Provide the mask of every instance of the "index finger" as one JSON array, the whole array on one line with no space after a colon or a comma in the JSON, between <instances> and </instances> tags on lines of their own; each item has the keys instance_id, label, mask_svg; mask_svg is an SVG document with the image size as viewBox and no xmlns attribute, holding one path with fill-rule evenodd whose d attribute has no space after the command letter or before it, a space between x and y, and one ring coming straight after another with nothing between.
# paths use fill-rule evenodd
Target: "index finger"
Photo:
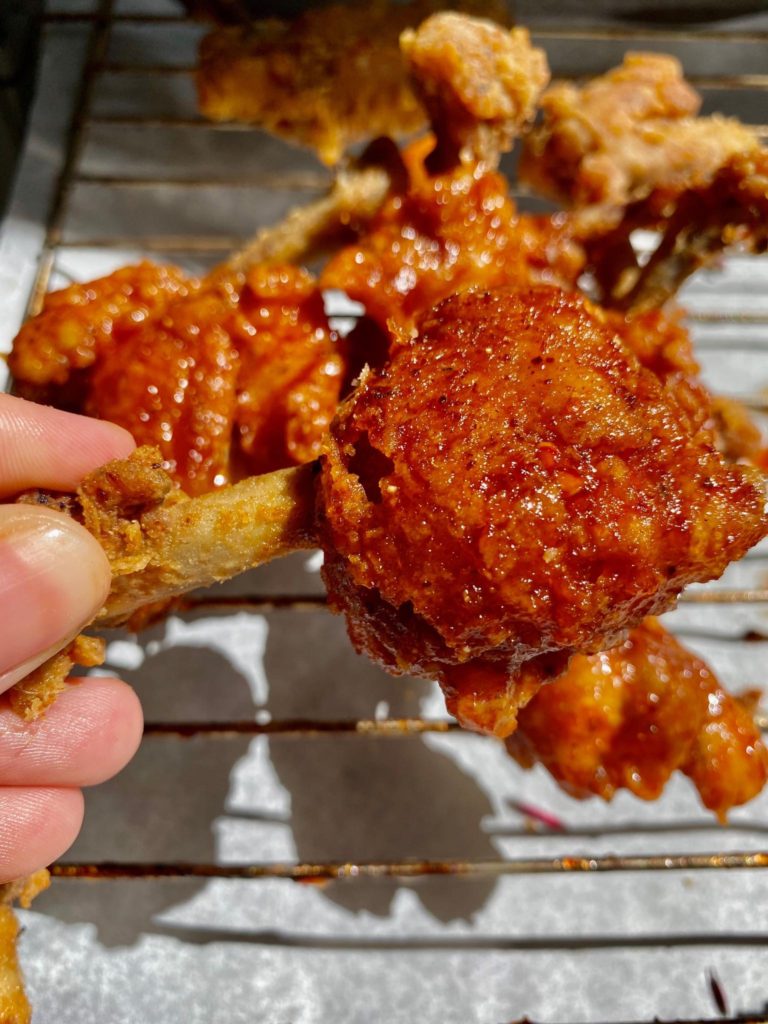
<instances>
[{"instance_id":1,"label":"index finger","mask_svg":"<svg viewBox=\"0 0 768 1024\"><path fill-rule=\"evenodd\" d=\"M0 498L34 487L41 487L65 491L73 490L85 475L110 460L127 457L136 445L127 431L111 423L65 412L0 393Z\"/></svg>"}]
</instances>

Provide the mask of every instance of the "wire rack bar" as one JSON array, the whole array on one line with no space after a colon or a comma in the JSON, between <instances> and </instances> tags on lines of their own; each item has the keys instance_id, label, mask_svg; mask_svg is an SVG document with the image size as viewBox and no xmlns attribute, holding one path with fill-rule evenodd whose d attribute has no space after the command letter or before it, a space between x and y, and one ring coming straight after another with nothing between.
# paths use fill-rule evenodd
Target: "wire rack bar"
<instances>
[{"instance_id":1,"label":"wire rack bar","mask_svg":"<svg viewBox=\"0 0 768 1024\"><path fill-rule=\"evenodd\" d=\"M700 89L719 90L768 89L768 74L758 73L745 74L697 75L687 75L686 80L692 85ZM127 74L136 74L160 76L191 76L197 73L197 65L148 63L144 64L118 61L105 61L97 65L96 70L101 73L118 75ZM594 78L594 74L571 73L565 71L556 73L558 80L566 79L577 84L583 84Z\"/></svg>"},{"instance_id":2,"label":"wire rack bar","mask_svg":"<svg viewBox=\"0 0 768 1024\"><path fill-rule=\"evenodd\" d=\"M383 738L396 738L422 735L428 733L466 733L456 722L445 719L404 718L400 719L321 720L303 719L290 719L261 722L246 720L220 722L146 723L144 731L145 737L170 737L184 739L203 736L210 739L228 739L244 736L251 737L263 735L287 738L298 737L307 738L331 735L352 735Z\"/></svg>"},{"instance_id":3,"label":"wire rack bar","mask_svg":"<svg viewBox=\"0 0 768 1024\"><path fill-rule=\"evenodd\" d=\"M42 14L41 19L44 24L73 23L122 23L145 24L150 26L159 25L199 24L196 20L183 14L176 15L168 14L167 15L148 12L115 12L107 13L88 11L49 11Z\"/></svg>"},{"instance_id":4,"label":"wire rack bar","mask_svg":"<svg viewBox=\"0 0 768 1024\"><path fill-rule=\"evenodd\" d=\"M681 29L652 28L636 26L614 27L597 25L574 28L558 28L536 27L531 28L532 37L543 39L587 40L644 40L692 42L692 32ZM97 12L53 11L42 14L43 23L89 22L110 21L115 23L144 24L149 26L158 25L186 25L206 27L206 23L187 15L158 14L150 12L117 12L106 16ZM695 40L758 44L768 41L768 31L745 32L707 29L696 29Z\"/></svg>"},{"instance_id":5,"label":"wire rack bar","mask_svg":"<svg viewBox=\"0 0 768 1024\"><path fill-rule=\"evenodd\" d=\"M62 238L57 248L62 249L102 249L106 250L139 249L155 252L194 253L210 253L230 252L248 242L248 235L226 236L213 235L201 237L193 236L138 236L116 235L109 237Z\"/></svg>"},{"instance_id":6,"label":"wire rack bar","mask_svg":"<svg viewBox=\"0 0 768 1024\"><path fill-rule=\"evenodd\" d=\"M58 863L50 869L53 877L101 880L179 878L253 879L284 879L301 882L316 882L381 878L416 878L436 876L492 877L543 874L583 874L629 872L768 869L768 852L736 852L729 853L532 858L477 860L414 860L349 863L337 862L291 864L287 863L219 864L179 862L153 863L119 862L79 863Z\"/></svg>"},{"instance_id":7,"label":"wire rack bar","mask_svg":"<svg viewBox=\"0 0 768 1024\"><path fill-rule=\"evenodd\" d=\"M290 174L261 174L225 177L207 176L190 177L161 177L117 175L101 175L85 173L74 175L72 180L80 185L99 186L113 188L128 188L153 189L162 187L185 188L223 187L232 188L244 188L257 187L278 190L306 191L327 188L331 181L331 175L309 171Z\"/></svg>"},{"instance_id":8,"label":"wire rack bar","mask_svg":"<svg viewBox=\"0 0 768 1024\"><path fill-rule=\"evenodd\" d=\"M91 104L96 77L96 68L106 55L109 42L113 0L100 0L94 25L88 42L84 66L84 72L79 85L65 146L63 162L47 223L36 276L27 305L26 318L35 314L40 310L49 283L55 260L55 251L61 239L62 229L73 176L80 158L85 138L85 123Z\"/></svg>"},{"instance_id":9,"label":"wire rack bar","mask_svg":"<svg viewBox=\"0 0 768 1024\"><path fill-rule=\"evenodd\" d=\"M129 114L119 115L94 113L86 118L87 124L108 127L131 127L138 126L156 128L178 127L188 129L203 129L211 131L240 132L254 132L254 126L243 121L213 121L198 115L156 114ZM744 123L746 127L758 134L768 134L768 125Z\"/></svg>"},{"instance_id":10,"label":"wire rack bar","mask_svg":"<svg viewBox=\"0 0 768 1024\"><path fill-rule=\"evenodd\" d=\"M462 728L457 722L446 719L431 719L410 718L402 719L319 720L301 719L274 720L267 722L244 720L213 722L166 722L146 723L144 730L144 737L183 739L199 738L228 740L243 737L270 736L284 738L307 738L342 735L382 738L405 738L431 734L456 734L464 736L473 736L477 735ZM763 732L768 731L768 715L755 715L755 722Z\"/></svg>"}]
</instances>

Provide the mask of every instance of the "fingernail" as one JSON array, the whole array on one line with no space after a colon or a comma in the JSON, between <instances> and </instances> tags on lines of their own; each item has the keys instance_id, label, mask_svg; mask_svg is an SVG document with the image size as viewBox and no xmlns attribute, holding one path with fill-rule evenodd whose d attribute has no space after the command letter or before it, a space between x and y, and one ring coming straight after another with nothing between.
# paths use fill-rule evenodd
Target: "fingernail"
<instances>
[{"instance_id":1,"label":"fingernail","mask_svg":"<svg viewBox=\"0 0 768 1024\"><path fill-rule=\"evenodd\" d=\"M61 647L92 619L103 604L108 592L110 576L107 559L99 545L83 527L61 514L47 509L20 505L0 505L0 657L0 693L12 685Z\"/></svg>"}]
</instances>

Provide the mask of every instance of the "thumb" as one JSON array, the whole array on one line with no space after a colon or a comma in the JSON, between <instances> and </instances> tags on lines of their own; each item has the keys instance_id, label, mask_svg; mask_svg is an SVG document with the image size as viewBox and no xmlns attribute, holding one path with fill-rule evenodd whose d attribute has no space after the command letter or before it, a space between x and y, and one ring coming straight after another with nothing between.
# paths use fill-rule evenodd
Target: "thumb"
<instances>
[{"instance_id":1,"label":"thumb","mask_svg":"<svg viewBox=\"0 0 768 1024\"><path fill-rule=\"evenodd\" d=\"M63 514L48 509L22 505L0 505L0 693L6 690L60 648L94 617L106 598L110 583L110 570L106 556L94 538L81 526Z\"/></svg>"}]
</instances>

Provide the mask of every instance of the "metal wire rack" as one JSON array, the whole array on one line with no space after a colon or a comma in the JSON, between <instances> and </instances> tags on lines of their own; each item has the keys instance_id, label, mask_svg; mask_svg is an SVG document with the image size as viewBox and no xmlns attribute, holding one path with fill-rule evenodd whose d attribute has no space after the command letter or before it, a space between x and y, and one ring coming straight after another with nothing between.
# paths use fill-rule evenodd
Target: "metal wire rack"
<instances>
[{"instance_id":1,"label":"metal wire rack","mask_svg":"<svg viewBox=\"0 0 768 1024\"><path fill-rule=\"evenodd\" d=\"M181 258L213 258L242 244L242 236L211 233L111 232L107 221L104 232L68 235L67 223L78 188L139 192L179 189L193 196L207 189L225 190L251 188L312 194L326 185L328 175L317 166L288 173L267 170L241 174L165 174L93 171L82 163L88 133L101 130L215 132L217 137L250 130L238 124L211 124L195 116L148 112L103 113L93 103L106 76L123 81L125 89L138 74L149 81L189 78L192 66L135 62L111 57L110 42L115 26L134 26L142 30L180 28L189 24L185 15L116 12L113 0L100 0L96 12L56 12L46 15L48 23L90 23L90 37L63 164L47 222L37 273L28 301L28 316L38 311L66 250L86 249L105 253L126 249ZM158 863L127 862L59 863L52 872L59 879L121 880L162 878L285 879L296 881L358 880L384 877L410 879L434 875L493 877L508 875L714 871L768 868L768 852L734 851L729 852L537 857L473 860L384 860L357 862L223 864L173 861ZM177 741L201 737L226 742L238 737L277 736L311 742L330 735L412 741L418 736L455 732L456 725L442 718L396 717L326 719L293 717L267 720L147 722L144 742ZM686 31L604 27L559 29L546 27L534 32L534 39L544 44L621 43L623 47L688 45L693 37ZM192 596L181 605L179 614L204 611L315 612L324 606L323 596L274 594L249 596ZM700 606L768 605L768 587L761 586L700 588L683 596L684 603ZM702 90L768 96L768 75L752 69L743 73L695 74L690 77ZM693 312L691 319L703 325L768 327L768 305L764 311L710 309ZM768 42L768 32L748 33L709 30L698 32L695 39L715 45L741 43L750 46ZM760 413L768 410L768 400L761 394L739 395ZM730 637L735 642L766 638L753 627ZM743 343L765 353L765 338L750 334ZM768 124L755 124L756 131L768 138ZM545 829L552 824L545 816L536 823ZM768 1018L759 1015L751 1019L766 1024ZM768 731L768 716L760 724ZM537 821L536 808L528 809Z\"/></svg>"}]
</instances>

